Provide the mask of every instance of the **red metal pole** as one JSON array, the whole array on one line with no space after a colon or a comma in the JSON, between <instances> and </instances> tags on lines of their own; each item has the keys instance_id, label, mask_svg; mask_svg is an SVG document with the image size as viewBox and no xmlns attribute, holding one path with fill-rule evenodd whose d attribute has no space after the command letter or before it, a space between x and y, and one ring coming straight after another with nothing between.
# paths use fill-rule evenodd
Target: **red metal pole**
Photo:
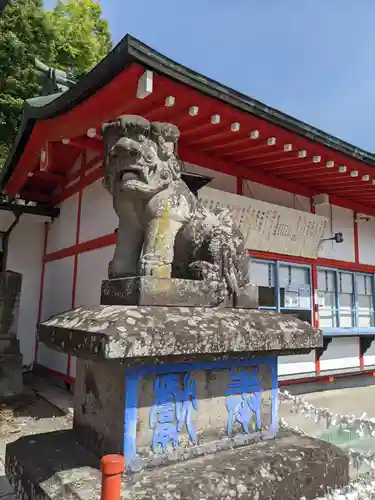
<instances>
[{"instance_id":1,"label":"red metal pole","mask_svg":"<svg viewBox=\"0 0 375 500\"><path fill-rule=\"evenodd\" d=\"M107 455L101 458L102 485L101 496L101 500L120 500L121 490L122 475L124 471L124 457L121 455Z\"/></svg>"}]
</instances>

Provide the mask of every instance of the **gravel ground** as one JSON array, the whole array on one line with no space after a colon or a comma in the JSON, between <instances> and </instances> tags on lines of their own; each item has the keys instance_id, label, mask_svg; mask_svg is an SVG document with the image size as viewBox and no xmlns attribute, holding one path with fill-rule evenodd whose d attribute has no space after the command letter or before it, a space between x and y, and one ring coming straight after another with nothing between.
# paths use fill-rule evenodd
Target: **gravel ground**
<instances>
[{"instance_id":1,"label":"gravel ground","mask_svg":"<svg viewBox=\"0 0 375 500\"><path fill-rule=\"evenodd\" d=\"M24 402L7 405L0 405L0 500L17 500L5 476L4 463L6 444L16 440L24 436L72 428L72 396L68 393L49 384L44 380L36 377L27 381L27 385L39 393L32 399ZM339 413L353 413L357 415L365 411L371 416L375 416L374 379L367 387L337 388L337 390L312 393L304 395L303 399L320 408L328 407L331 411ZM290 413L290 403L282 403L280 407L280 416L285 418L289 425L302 427L309 435L317 437L321 435L325 428L324 422L319 425L301 415ZM353 495L348 497L344 495L336 497L342 499L375 498L375 492L373 496L359 496ZM375 478L370 476L361 483L369 485ZM54 402L50 404L47 399Z\"/></svg>"}]
</instances>

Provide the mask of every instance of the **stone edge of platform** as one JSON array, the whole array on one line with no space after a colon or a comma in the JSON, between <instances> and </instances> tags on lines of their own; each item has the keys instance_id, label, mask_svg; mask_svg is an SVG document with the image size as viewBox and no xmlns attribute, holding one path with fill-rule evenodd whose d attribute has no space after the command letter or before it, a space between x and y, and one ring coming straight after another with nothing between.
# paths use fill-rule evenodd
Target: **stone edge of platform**
<instances>
[{"instance_id":1,"label":"stone edge of platform","mask_svg":"<svg viewBox=\"0 0 375 500\"><path fill-rule=\"evenodd\" d=\"M207 500L223 500L229 496L234 499L253 498L256 492L260 493L257 499L297 500L304 496L307 500L311 500L326 493L330 488L341 487L349 482L349 460L347 455L334 445L311 438L285 433L282 437L259 444L247 446L231 451L203 457L171 466L144 471L124 478L122 498L144 500L155 497L161 500L165 499L196 500L203 497ZM32 500L55 500L70 496L84 500L100 500L100 483L99 460L75 442L69 430L22 438L7 446L5 467L8 478L20 497ZM38 462L34 461L37 448Z\"/></svg>"}]
</instances>

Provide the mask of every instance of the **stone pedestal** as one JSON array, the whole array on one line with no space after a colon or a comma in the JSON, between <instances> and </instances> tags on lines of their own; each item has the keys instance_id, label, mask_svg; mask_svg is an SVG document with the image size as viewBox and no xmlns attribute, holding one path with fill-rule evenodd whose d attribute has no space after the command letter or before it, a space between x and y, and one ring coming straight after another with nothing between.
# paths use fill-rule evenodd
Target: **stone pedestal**
<instances>
[{"instance_id":1,"label":"stone pedestal","mask_svg":"<svg viewBox=\"0 0 375 500\"><path fill-rule=\"evenodd\" d=\"M82 307L61 314L39 325L39 339L49 347L64 352L71 352L78 357L75 388L74 426L72 431L24 439L7 447L6 471L9 479L31 498L58 498L60 481L78 498L100 498L99 458L106 453L124 453L127 473L124 479L124 498L145 498L197 500L201 499L249 498L287 500L302 498L312 499L333 487L348 483L349 463L346 454L334 446L311 439L280 432L278 425L277 357L283 354L304 353L322 345L322 333L292 316L255 310L206 307L102 306ZM38 468L29 457L33 446L38 446Z\"/></svg>"},{"instance_id":2,"label":"stone pedestal","mask_svg":"<svg viewBox=\"0 0 375 500\"><path fill-rule=\"evenodd\" d=\"M17 329L19 305L22 282L22 275L11 271L6 271L0 274L0 400L17 396L23 393L22 370L22 359L17 338Z\"/></svg>"},{"instance_id":3,"label":"stone pedestal","mask_svg":"<svg viewBox=\"0 0 375 500\"><path fill-rule=\"evenodd\" d=\"M226 450L256 441L269 439L275 436L278 428L277 395L277 361L275 357L254 359L232 359L174 363L172 359L161 365L137 365L131 367L121 364L79 360L77 367L77 382L75 387L74 432L75 439L88 450L98 456L114 452L124 454L127 468L133 471Z\"/></svg>"},{"instance_id":4,"label":"stone pedestal","mask_svg":"<svg viewBox=\"0 0 375 500\"><path fill-rule=\"evenodd\" d=\"M205 307L214 307L219 306L232 308L235 301L235 308L258 308L258 286L248 284L244 289L240 290L234 302L223 296L223 288L217 283L213 284L200 280L157 278L149 276L142 276L107 280L102 282L101 293L101 305L119 305L158 306Z\"/></svg>"}]
</instances>

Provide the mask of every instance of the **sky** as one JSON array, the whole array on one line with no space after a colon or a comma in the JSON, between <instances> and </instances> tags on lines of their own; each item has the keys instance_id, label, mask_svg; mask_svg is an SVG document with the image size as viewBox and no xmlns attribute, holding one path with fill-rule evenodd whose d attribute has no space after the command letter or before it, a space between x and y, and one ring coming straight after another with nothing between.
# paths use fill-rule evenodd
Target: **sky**
<instances>
[{"instance_id":1,"label":"sky","mask_svg":"<svg viewBox=\"0 0 375 500\"><path fill-rule=\"evenodd\" d=\"M375 151L375 0L184 0L100 0L104 16L109 22L115 44L128 33L178 62L222 83L368 151ZM50 6L53 0L46 0L46 7Z\"/></svg>"}]
</instances>

